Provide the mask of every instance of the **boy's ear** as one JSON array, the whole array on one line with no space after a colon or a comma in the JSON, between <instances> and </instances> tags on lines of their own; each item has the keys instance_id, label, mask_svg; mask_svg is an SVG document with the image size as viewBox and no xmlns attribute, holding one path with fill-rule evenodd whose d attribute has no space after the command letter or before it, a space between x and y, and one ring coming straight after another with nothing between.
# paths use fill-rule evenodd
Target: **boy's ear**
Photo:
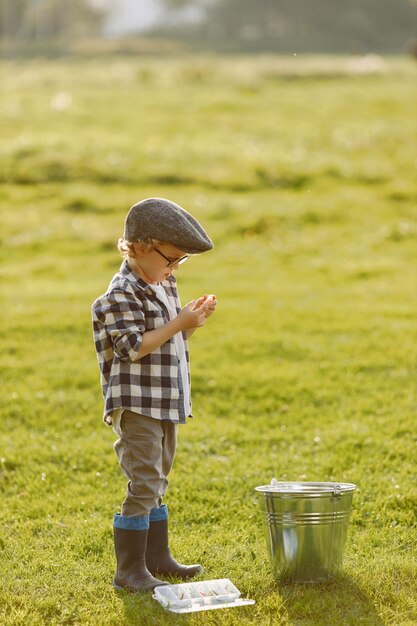
<instances>
[{"instance_id":1,"label":"boy's ear","mask_svg":"<svg viewBox=\"0 0 417 626\"><path fill-rule=\"evenodd\" d=\"M143 242L134 242L133 245L134 251L136 256L141 257L143 257L149 250L149 245Z\"/></svg>"}]
</instances>

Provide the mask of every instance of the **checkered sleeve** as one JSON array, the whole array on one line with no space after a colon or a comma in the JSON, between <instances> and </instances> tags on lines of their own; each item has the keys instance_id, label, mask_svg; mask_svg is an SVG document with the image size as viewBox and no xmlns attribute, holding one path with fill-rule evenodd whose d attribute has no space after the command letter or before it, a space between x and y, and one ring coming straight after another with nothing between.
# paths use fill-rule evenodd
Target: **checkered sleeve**
<instances>
[{"instance_id":1,"label":"checkered sleeve","mask_svg":"<svg viewBox=\"0 0 417 626\"><path fill-rule=\"evenodd\" d=\"M96 312L97 317L101 320L106 333L111 339L115 356L121 361L133 361L137 360L142 341L142 336L145 331L145 319L142 302L132 293L119 289L113 289L103 297Z\"/></svg>"}]
</instances>

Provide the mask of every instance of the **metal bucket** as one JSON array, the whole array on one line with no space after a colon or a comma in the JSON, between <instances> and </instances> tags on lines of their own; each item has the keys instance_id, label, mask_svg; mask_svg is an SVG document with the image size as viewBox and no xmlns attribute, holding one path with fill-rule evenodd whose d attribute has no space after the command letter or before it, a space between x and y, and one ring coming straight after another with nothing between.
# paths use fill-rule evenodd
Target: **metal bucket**
<instances>
[{"instance_id":1,"label":"metal bucket","mask_svg":"<svg viewBox=\"0 0 417 626\"><path fill-rule=\"evenodd\" d=\"M267 548L274 577L281 581L304 582L318 582L327 580L336 574L342 567L343 556L353 495L356 485L348 483L315 482L280 482L273 478L270 485L256 487L262 510Z\"/></svg>"}]
</instances>

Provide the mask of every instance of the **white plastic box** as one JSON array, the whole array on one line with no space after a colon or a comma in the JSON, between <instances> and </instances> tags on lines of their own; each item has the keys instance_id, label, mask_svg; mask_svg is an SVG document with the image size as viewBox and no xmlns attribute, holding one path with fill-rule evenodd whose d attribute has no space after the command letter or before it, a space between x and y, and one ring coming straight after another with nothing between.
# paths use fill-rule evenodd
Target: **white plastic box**
<instances>
[{"instance_id":1,"label":"white plastic box","mask_svg":"<svg viewBox=\"0 0 417 626\"><path fill-rule=\"evenodd\" d=\"M228 608L254 604L254 600L242 598L240 592L229 579L217 579L205 581L159 586L154 589L153 597L166 609L176 613L187 613L224 608Z\"/></svg>"}]
</instances>

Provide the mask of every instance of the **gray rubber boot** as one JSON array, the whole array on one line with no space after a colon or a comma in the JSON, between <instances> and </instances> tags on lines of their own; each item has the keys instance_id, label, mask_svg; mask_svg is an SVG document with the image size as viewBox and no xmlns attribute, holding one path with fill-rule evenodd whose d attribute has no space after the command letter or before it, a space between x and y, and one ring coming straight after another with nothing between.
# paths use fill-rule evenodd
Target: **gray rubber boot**
<instances>
[{"instance_id":1,"label":"gray rubber boot","mask_svg":"<svg viewBox=\"0 0 417 626\"><path fill-rule=\"evenodd\" d=\"M179 564L171 555L168 544L168 520L150 521L148 533L148 538L146 554L146 565L149 571L154 575L161 574L159 575L175 576L185 580L193 577L203 572L203 567L198 564L188 566Z\"/></svg>"},{"instance_id":2,"label":"gray rubber boot","mask_svg":"<svg viewBox=\"0 0 417 626\"><path fill-rule=\"evenodd\" d=\"M114 527L114 543L117 562L117 570L114 578L113 585L116 589L121 590L125 589L134 592L139 592L153 590L155 587L168 584L153 577L146 566L145 558L148 530L138 530L122 529Z\"/></svg>"}]
</instances>

